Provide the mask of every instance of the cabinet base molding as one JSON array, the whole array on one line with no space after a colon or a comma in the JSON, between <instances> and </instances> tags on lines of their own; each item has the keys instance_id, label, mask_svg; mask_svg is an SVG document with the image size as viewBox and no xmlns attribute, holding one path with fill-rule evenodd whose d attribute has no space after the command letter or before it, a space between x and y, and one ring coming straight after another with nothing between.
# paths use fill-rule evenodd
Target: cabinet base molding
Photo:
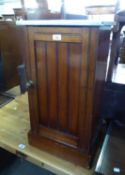
<instances>
[{"instance_id":1,"label":"cabinet base molding","mask_svg":"<svg viewBox=\"0 0 125 175\"><path fill-rule=\"evenodd\" d=\"M89 153L83 152L81 153L79 150L69 147L66 146L55 142L51 140L44 137L42 137L33 133L34 132L29 132L28 135L29 142L31 145L48 152L49 153L59 157L63 159L71 162L77 165L83 166L87 168L89 167L89 162L91 162L91 155L87 154Z\"/></svg>"}]
</instances>

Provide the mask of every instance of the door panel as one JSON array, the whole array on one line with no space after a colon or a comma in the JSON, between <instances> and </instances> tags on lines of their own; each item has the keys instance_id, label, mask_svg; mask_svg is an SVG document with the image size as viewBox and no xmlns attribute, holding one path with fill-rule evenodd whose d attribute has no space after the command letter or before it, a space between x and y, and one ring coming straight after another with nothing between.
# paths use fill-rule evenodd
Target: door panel
<instances>
[{"instance_id":1,"label":"door panel","mask_svg":"<svg viewBox=\"0 0 125 175\"><path fill-rule=\"evenodd\" d=\"M64 131L68 128L68 132L75 133L73 134L77 133L78 114L79 98L80 71L80 65L81 57L80 55L81 45L72 43L71 44L63 43L59 43L59 44L51 42L52 43L36 41L36 65L37 79L38 85L37 83L38 93L38 98L40 106L39 111L40 109L40 121L42 125L48 125L49 127L58 129L58 125L64 120L65 126ZM63 57L60 53L60 51L63 47Z\"/></svg>"},{"instance_id":2,"label":"door panel","mask_svg":"<svg viewBox=\"0 0 125 175\"><path fill-rule=\"evenodd\" d=\"M83 51L84 46L81 37L78 41L78 35L74 34L74 37L69 35L64 34L68 38L68 43L66 40L58 41L51 41L46 38L42 33L42 38L38 39L35 33L31 38L33 45L34 43L33 51L35 59L34 62L32 69L35 70L34 75L36 78L36 87L35 91L37 96L37 100L38 120L39 120L38 124L39 132L40 136L45 137L51 140L76 148L78 147L80 137L79 130L79 118L84 117L84 114L81 116L79 107L81 102L80 91L83 86L83 93L85 97L86 90L84 90L83 83L85 86L85 82L81 81L81 76L85 80L86 73L86 69L82 71L84 64ZM75 42L70 41L70 38L76 38ZM83 100L83 109L86 103Z\"/></svg>"}]
</instances>

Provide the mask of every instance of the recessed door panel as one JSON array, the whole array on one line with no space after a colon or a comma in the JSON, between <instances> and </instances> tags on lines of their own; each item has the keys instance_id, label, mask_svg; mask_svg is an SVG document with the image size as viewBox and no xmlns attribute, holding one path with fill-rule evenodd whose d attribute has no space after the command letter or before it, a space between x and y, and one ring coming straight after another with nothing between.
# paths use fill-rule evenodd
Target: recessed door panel
<instances>
[{"instance_id":1,"label":"recessed door panel","mask_svg":"<svg viewBox=\"0 0 125 175\"><path fill-rule=\"evenodd\" d=\"M62 39L61 41L55 41L51 40L52 35L48 35L47 40L44 36L44 34L40 34L40 38L39 39L38 34L34 34L32 40L34 51L31 53L34 53L34 61L33 66L36 67L31 69L36 71L34 73L36 77L35 79L36 83L35 90L37 97L37 104L38 122L39 126L38 127L38 131L41 137L45 137L51 140L70 146L74 148L78 148L80 140L79 136L79 124L80 118L85 116L81 116L80 108L81 104L81 95L80 97L81 88L83 87L83 91L84 97L86 92L83 86L86 83L81 81L82 77L86 81L85 75L86 77L86 70L82 70L86 61L84 61L83 52L83 48L82 38L77 34L70 36L69 34L61 35ZM83 108L85 107L85 103L83 100ZM68 38L68 42L63 39ZM74 41L72 40L73 36L75 39ZM69 40L71 36L71 41Z\"/></svg>"}]
</instances>

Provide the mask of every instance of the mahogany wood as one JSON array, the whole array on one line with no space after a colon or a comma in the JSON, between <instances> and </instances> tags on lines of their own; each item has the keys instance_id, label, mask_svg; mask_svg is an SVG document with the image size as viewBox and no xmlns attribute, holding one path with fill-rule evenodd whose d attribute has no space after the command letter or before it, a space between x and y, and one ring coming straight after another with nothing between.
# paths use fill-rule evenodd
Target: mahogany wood
<instances>
[{"instance_id":1,"label":"mahogany wood","mask_svg":"<svg viewBox=\"0 0 125 175\"><path fill-rule=\"evenodd\" d=\"M105 79L107 62L108 51L110 32L109 30L100 29L97 27L56 27L26 27L27 29L29 56L27 56L26 60L28 71L28 78L34 82L34 87L29 90L29 103L31 126L31 130L29 133L29 143L63 158L80 165L87 165L91 158L91 154L96 133L97 133L97 128L100 118L100 105L103 92L103 87ZM53 40L53 34L60 34L62 38L57 41ZM99 51L103 49L103 54Z\"/></svg>"}]
</instances>

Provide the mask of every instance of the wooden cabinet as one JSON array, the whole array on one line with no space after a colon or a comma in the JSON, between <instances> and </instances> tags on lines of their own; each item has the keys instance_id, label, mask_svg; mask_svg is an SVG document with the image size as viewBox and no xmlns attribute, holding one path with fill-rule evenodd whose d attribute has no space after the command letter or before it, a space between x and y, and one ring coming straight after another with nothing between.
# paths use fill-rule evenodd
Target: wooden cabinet
<instances>
[{"instance_id":1,"label":"wooden cabinet","mask_svg":"<svg viewBox=\"0 0 125 175\"><path fill-rule=\"evenodd\" d=\"M29 133L29 143L41 149L43 149L53 154L80 165L86 165L90 161L96 138L98 125L100 118L100 107L102 96L102 92L106 74L107 60L109 42L110 30L105 29L98 27L86 27L26 27L27 29L29 55L26 61L27 65L28 79L33 81L34 83L33 87L29 91L29 105L31 125L31 130Z\"/></svg>"},{"instance_id":2,"label":"wooden cabinet","mask_svg":"<svg viewBox=\"0 0 125 175\"><path fill-rule=\"evenodd\" d=\"M16 28L16 24L15 26L14 22L7 22L1 21L0 24L0 90L6 90L11 88L19 84L18 79L17 71L17 67L20 63L21 65L21 56L19 46L19 41L17 35Z\"/></svg>"}]
</instances>

